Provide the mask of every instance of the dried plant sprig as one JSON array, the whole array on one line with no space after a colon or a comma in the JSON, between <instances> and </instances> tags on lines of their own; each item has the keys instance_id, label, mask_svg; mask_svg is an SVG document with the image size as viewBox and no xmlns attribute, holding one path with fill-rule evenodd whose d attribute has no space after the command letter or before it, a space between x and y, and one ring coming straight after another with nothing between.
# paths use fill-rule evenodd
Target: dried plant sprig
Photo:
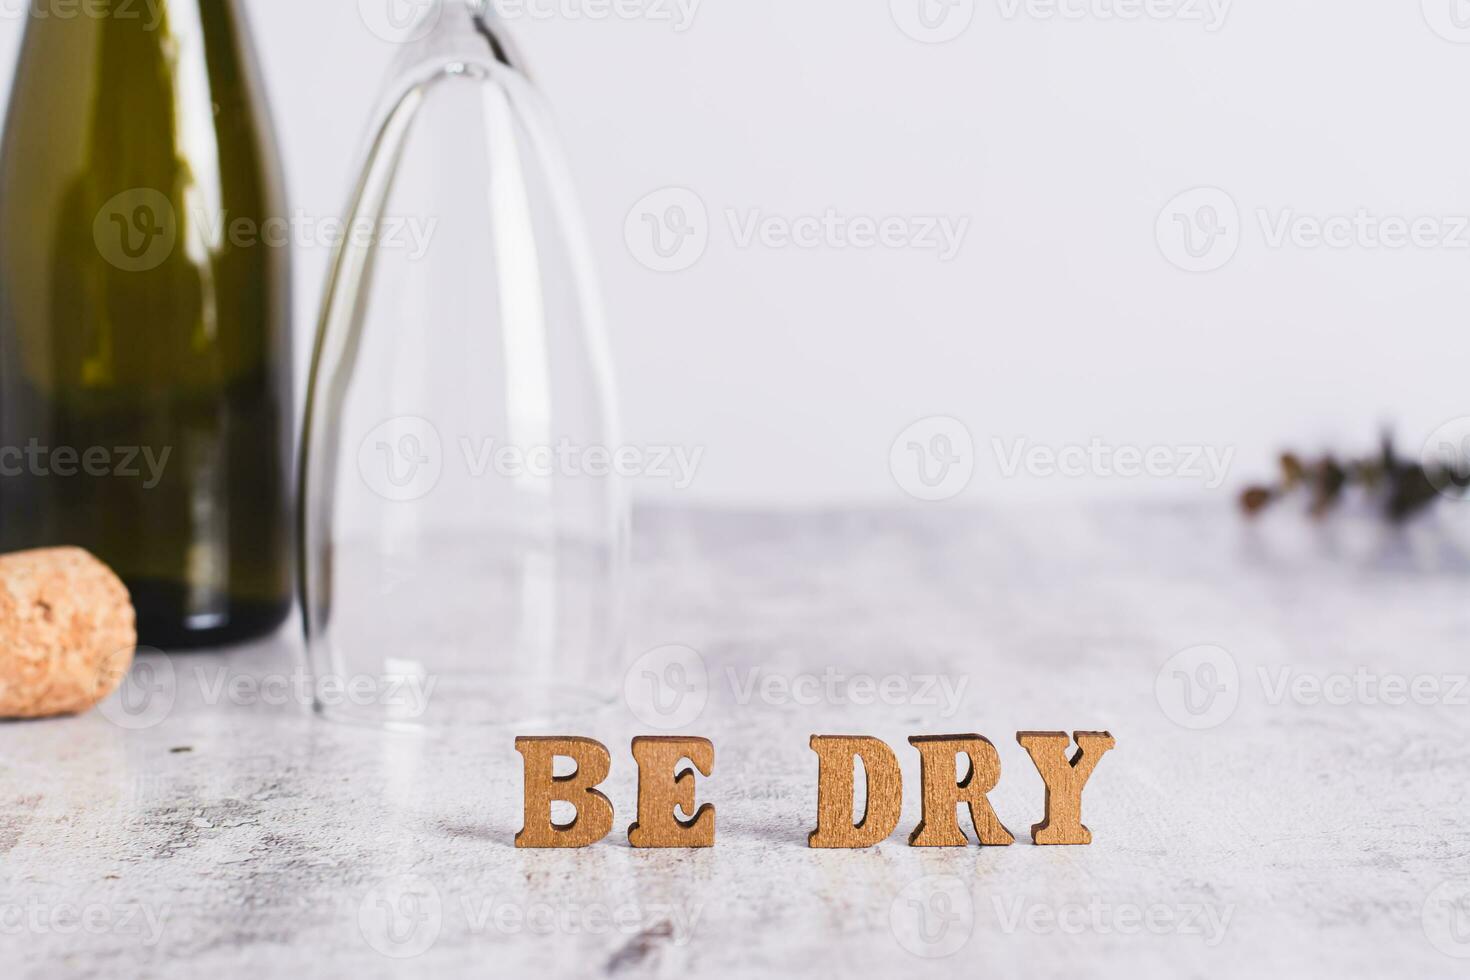
<instances>
[{"instance_id":1,"label":"dried plant sprig","mask_svg":"<svg viewBox=\"0 0 1470 980\"><path fill-rule=\"evenodd\" d=\"M1241 495L1241 506L1246 515L1255 516L1277 503L1299 493L1305 493L1309 500L1308 513L1319 519L1326 517L1341 503L1350 490L1360 490L1367 499L1381 506L1384 516L1397 523L1405 522L1447 496L1470 491L1470 461L1445 459L1425 465L1399 458L1390 435L1384 435L1379 454L1359 459L1340 460L1329 452L1312 463L1293 453L1284 453L1280 460L1280 477L1275 484L1248 487Z\"/></svg>"}]
</instances>

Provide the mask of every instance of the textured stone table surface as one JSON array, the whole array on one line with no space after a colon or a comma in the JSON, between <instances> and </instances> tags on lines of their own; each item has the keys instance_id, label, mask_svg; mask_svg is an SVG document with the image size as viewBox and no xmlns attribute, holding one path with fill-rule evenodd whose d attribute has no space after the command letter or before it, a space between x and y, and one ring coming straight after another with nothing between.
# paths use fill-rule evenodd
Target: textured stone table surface
<instances>
[{"instance_id":1,"label":"textured stone table surface","mask_svg":"<svg viewBox=\"0 0 1470 980\"><path fill-rule=\"evenodd\" d=\"M718 808L718 846L710 851L632 851L625 842L635 800L629 737L649 730L622 699L575 725L612 748L616 829L602 845L575 852L519 852L520 762L509 731L480 731L450 740L334 726L285 698L251 693L253 681L295 671L293 635L253 648L144 667L173 679L167 704L0 728L0 970L5 977L520 976L1141 976L1465 976L1470 966L1470 657L1470 566L1459 512L1396 534L1354 517L1318 529L1287 513L1248 529L1223 504L781 516L663 511L640 513L630 657L669 643L698 650L706 677L684 731L716 742L716 769L698 795ZM1011 848L913 849L904 843L918 816L918 764L907 735L974 732L992 739L1005 767L992 802L1018 841ZM804 841L815 820L813 733L880 735L904 765L905 817L891 839L870 851L809 851ZM1083 801L1092 847L1038 848L1028 838L1044 803L1041 782L1013 735L1020 729L1111 730L1119 746L1101 762Z\"/></svg>"}]
</instances>

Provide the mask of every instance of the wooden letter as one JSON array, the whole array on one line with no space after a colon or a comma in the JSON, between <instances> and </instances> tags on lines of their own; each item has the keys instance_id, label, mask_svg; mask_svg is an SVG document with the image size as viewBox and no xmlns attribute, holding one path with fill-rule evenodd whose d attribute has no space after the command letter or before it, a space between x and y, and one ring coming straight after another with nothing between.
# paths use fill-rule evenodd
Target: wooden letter
<instances>
[{"instance_id":1,"label":"wooden letter","mask_svg":"<svg viewBox=\"0 0 1470 980\"><path fill-rule=\"evenodd\" d=\"M818 794L818 827L808 838L810 848L865 848L875 845L890 835L900 819L902 803L902 779L898 761L890 747L876 738L857 736L814 736L810 740L810 746L819 755ZM866 780L866 805L863 817L854 825L854 757L862 759Z\"/></svg>"},{"instance_id":2,"label":"wooden letter","mask_svg":"<svg viewBox=\"0 0 1470 980\"><path fill-rule=\"evenodd\" d=\"M923 803L921 821L909 838L910 846L968 846L968 839L960 827L956 809L957 803L966 802L980 845L1013 845L1014 838L998 819L986 796L998 782L1000 771L999 756L993 744L979 735L968 735L911 737L908 741L919 750L921 758L921 790ZM957 754L966 754L970 763L970 771L962 782L958 780Z\"/></svg>"},{"instance_id":3,"label":"wooden letter","mask_svg":"<svg viewBox=\"0 0 1470 980\"><path fill-rule=\"evenodd\" d=\"M1044 820L1032 827L1033 840L1036 845L1087 845L1091 843L1091 833L1081 822L1081 794L1100 758L1115 746L1115 739L1108 732L1077 732L1074 737L1079 751L1068 761L1066 754L1070 741L1064 732L1020 732L1016 739L1025 748L1042 777L1046 787Z\"/></svg>"},{"instance_id":4,"label":"wooden letter","mask_svg":"<svg viewBox=\"0 0 1470 980\"><path fill-rule=\"evenodd\" d=\"M715 841L715 808L708 803L695 810L696 800L694 769L686 768L670 778L670 773L686 758L706 777L710 776L714 763L714 746L705 738L657 737L644 736L632 739L632 752L638 768L638 790L637 821L628 828L629 843L636 848L693 848L712 847ZM676 806L693 815L689 820L680 819L675 812Z\"/></svg>"},{"instance_id":5,"label":"wooden letter","mask_svg":"<svg viewBox=\"0 0 1470 980\"><path fill-rule=\"evenodd\" d=\"M602 744L590 739L569 737L557 738L517 737L514 744L524 760L524 829L514 837L517 848L577 848L594 844L606 836L612 828L614 813L610 800L594 788L606 778L610 770L610 754ZM569 824L559 825L551 820L552 801L569 802L576 808L576 815ZM554 764L557 757L571 758L576 764L575 772L565 776L554 776Z\"/></svg>"}]
</instances>

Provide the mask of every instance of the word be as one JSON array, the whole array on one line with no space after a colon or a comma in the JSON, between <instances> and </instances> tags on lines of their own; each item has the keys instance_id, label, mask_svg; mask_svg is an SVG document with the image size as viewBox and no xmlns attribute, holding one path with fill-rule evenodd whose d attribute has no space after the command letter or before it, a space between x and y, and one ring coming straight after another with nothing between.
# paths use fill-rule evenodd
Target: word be
<instances>
[{"instance_id":1,"label":"word be","mask_svg":"<svg viewBox=\"0 0 1470 980\"><path fill-rule=\"evenodd\" d=\"M524 827L514 840L517 848L576 848L598 843L612 830L614 806L597 788L610 773L611 757L607 748L595 740L575 737L517 737L515 744L524 761ZM813 736L809 742L819 759L817 828L807 838L811 848L868 848L886 839L898 825L902 806L902 775L896 756L886 742L868 736ZM911 847L965 847L970 842L959 823L958 805L966 804L978 843L983 846L1006 846L1015 843L987 799L1000 777L1000 759L993 743L979 735L911 736L921 760L922 818L908 839ZM701 848L715 845L715 808L708 803L696 808L695 771L708 778L714 770L714 746L708 739L689 737L637 737L631 744L638 770L637 819L628 829L629 844L636 848ZM1019 732L1016 737L1040 773L1046 788L1044 819L1031 829L1037 845L1090 845L1092 833L1081 823L1081 794L1102 756L1116 746L1108 732L1076 732L1071 739L1063 732ZM861 818L855 815L855 759L863 762L866 804ZM576 814L568 823L557 824L550 813L554 802L570 803ZM555 775L557 758L572 760L576 768L569 775ZM959 777L959 756L968 759L968 774ZM1067 750L1074 739L1078 750L1068 759ZM681 820L674 808L693 816ZM687 759L694 768L677 769Z\"/></svg>"}]
</instances>

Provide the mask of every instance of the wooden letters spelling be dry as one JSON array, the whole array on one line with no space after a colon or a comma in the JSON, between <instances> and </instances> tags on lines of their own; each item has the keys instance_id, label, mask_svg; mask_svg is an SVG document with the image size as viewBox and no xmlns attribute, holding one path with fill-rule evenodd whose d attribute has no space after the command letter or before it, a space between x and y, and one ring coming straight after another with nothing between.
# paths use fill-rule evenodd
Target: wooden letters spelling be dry
<instances>
[{"instance_id":1,"label":"wooden letters spelling be dry","mask_svg":"<svg viewBox=\"0 0 1470 980\"><path fill-rule=\"evenodd\" d=\"M606 747L592 739L568 737L543 738L519 737L515 744L524 761L524 828L514 839L520 848L581 848L602 840L613 829L614 811L611 801L597 789L610 773L611 757ZM901 816L902 780L897 758L887 743L867 736L812 736L810 743L819 758L817 827L807 838L811 848L867 848L890 836ZM1015 841L987 801L1000 776L1000 760L994 744L979 735L915 736L908 740L920 753L922 816L909 838L910 846L963 847L969 843L956 809L966 803L979 844L1005 846ZM631 744L638 770L637 819L628 829L629 843L636 848L694 848L714 846L716 809L708 803L696 809L695 770L709 778L714 768L714 747L708 739L683 737L638 737ZM1046 789L1044 819L1031 829L1037 845L1090 845L1091 834L1081 821L1081 794L1102 756L1114 747L1115 739L1107 732L1076 732L1077 751L1069 758L1067 752L1072 740L1064 732L1021 732L1016 736L1042 777ZM854 816L854 760L862 760L866 783L866 807L860 819ZM556 801L571 804L576 814L570 822L557 825L550 813ZM574 761L576 770L562 777L554 774L558 757ZM958 756L968 758L968 774L959 779ZM686 758L694 767L675 770ZM692 817L680 818L675 807Z\"/></svg>"}]
</instances>

